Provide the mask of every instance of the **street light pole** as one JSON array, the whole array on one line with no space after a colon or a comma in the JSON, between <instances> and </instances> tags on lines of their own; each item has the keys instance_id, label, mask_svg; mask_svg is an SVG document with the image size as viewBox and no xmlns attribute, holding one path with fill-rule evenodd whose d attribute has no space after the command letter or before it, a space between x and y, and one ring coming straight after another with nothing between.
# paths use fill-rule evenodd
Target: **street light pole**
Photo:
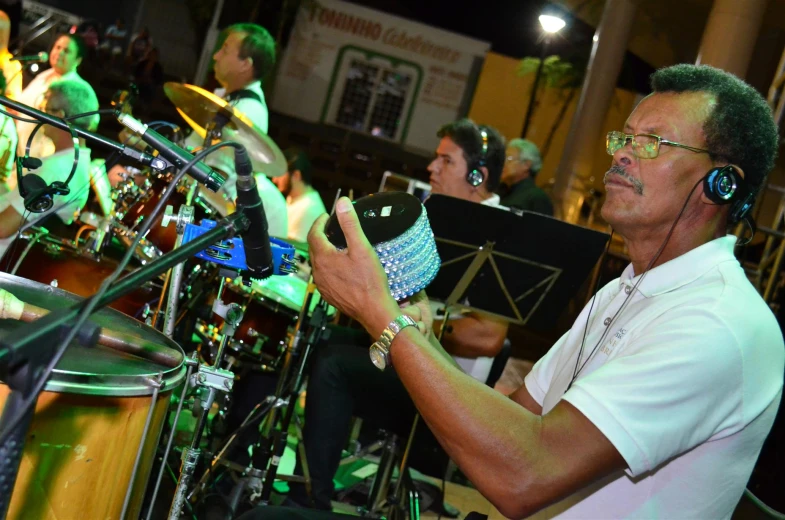
<instances>
[{"instance_id":1,"label":"street light pole","mask_svg":"<svg viewBox=\"0 0 785 520\"><path fill-rule=\"evenodd\" d=\"M536 95L539 84L541 78L544 65L544 61L547 53L547 49L550 37L546 36L540 46L540 60L536 72L533 84L529 102L521 135L522 138L526 138L532 115L536 102Z\"/></svg>"},{"instance_id":2,"label":"street light pole","mask_svg":"<svg viewBox=\"0 0 785 520\"><path fill-rule=\"evenodd\" d=\"M540 46L540 59L534 81L521 135L522 138L526 138L532 115L536 102L536 95L542 73L547 52L547 48L553 35L565 27L566 23L561 17L544 14L539 16L539 21L544 32L542 42Z\"/></svg>"}]
</instances>

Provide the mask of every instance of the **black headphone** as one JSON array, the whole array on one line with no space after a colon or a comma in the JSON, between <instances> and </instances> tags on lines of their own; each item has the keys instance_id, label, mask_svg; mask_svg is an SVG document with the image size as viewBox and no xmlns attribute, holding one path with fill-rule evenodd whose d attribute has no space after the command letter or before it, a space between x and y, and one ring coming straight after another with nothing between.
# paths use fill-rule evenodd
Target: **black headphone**
<instances>
[{"instance_id":1,"label":"black headphone","mask_svg":"<svg viewBox=\"0 0 785 520\"><path fill-rule=\"evenodd\" d=\"M466 179L469 184L474 187L480 186L484 180L484 176L481 170L486 164L486 159L488 148L488 132L481 126L477 127L482 142L482 146L479 159L477 162L467 174Z\"/></svg>"},{"instance_id":2,"label":"black headphone","mask_svg":"<svg viewBox=\"0 0 785 520\"><path fill-rule=\"evenodd\" d=\"M71 124L66 121L73 139L75 155L71 170L65 182L57 181L47 184L45 180L38 175L29 173L23 176L22 169L38 169L43 161L29 156L31 144L36 133L44 123L39 123L28 138L24 157L17 157L16 163L17 179L20 194L23 198L25 209L33 213L42 213L50 210L53 206L55 195L67 195L71 192L68 186L73 177L78 165L79 155L79 140Z\"/></svg>"},{"instance_id":3,"label":"black headphone","mask_svg":"<svg viewBox=\"0 0 785 520\"><path fill-rule=\"evenodd\" d=\"M731 165L714 168L707 173L703 181L703 192L712 203L720 205L730 204L729 223L734 224L747 218L754 203L756 193L752 191L735 166Z\"/></svg>"}]
</instances>

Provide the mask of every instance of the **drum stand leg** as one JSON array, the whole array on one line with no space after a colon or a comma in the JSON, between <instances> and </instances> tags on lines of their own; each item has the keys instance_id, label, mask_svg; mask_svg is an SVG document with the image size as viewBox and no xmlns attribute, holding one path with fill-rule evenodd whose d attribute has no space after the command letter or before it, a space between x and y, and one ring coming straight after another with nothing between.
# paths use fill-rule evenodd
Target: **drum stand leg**
<instances>
[{"instance_id":1,"label":"drum stand leg","mask_svg":"<svg viewBox=\"0 0 785 520\"><path fill-rule=\"evenodd\" d=\"M170 276L170 284L166 308L164 316L164 326L163 331L166 336L173 337L174 332L177 319L179 299L185 266L185 262L181 262L172 268ZM180 247L182 243L186 224L192 223L194 218L194 210L192 206L184 204L179 207L177 216L172 215L171 206L167 206L165 214L162 221L162 226L167 227L170 222L176 223L177 236L174 248Z\"/></svg>"},{"instance_id":2,"label":"drum stand leg","mask_svg":"<svg viewBox=\"0 0 785 520\"><path fill-rule=\"evenodd\" d=\"M275 427L275 407L267 420L265 426L263 440L267 441L267 446L262 451L262 459L267 469L261 493L260 504L268 505L277 473L279 463L285 449L289 426L293 417L300 388L303 382L306 363L312 346L318 343L327 324L327 312L326 305L322 300L316 308L310 321L310 326L304 329L303 325L308 319L308 315L313 295L310 289L303 304L295 331L284 364L276 395L281 396L288 390L288 395L286 399L286 409L279 429ZM293 366L297 362L297 367L294 380L290 382ZM299 345L304 341L304 349ZM313 284L309 282L309 290ZM261 445L261 439L257 446Z\"/></svg>"},{"instance_id":3,"label":"drum stand leg","mask_svg":"<svg viewBox=\"0 0 785 520\"><path fill-rule=\"evenodd\" d=\"M154 506L159 491L163 476L167 466L168 457L171 450L175 434L176 428L189 386L189 382L194 368L198 366L196 359L196 353L194 357L186 359L187 368L186 377L172 424L173 424L165 450L162 457L162 461L151 498L147 515L146 520L151 520Z\"/></svg>"},{"instance_id":4,"label":"drum stand leg","mask_svg":"<svg viewBox=\"0 0 785 520\"><path fill-rule=\"evenodd\" d=\"M229 440L200 480L193 494L188 498L193 502L204 489L212 467L220 463L226 464L231 467L233 463L221 461L231 444L249 422L256 422L260 415L265 416L264 430L255 446L252 462L247 468L238 468L244 474L231 493L230 507L235 511L247 489L252 489L253 494L261 497L260 503L268 505L281 457L285 449L288 429L293 417L299 390L304 377L304 371L311 347L319 341L326 325L327 308L322 302L316 307L307 330L305 325L313 294L311 289L306 295L294 333L290 337L285 359L278 381L275 393L256 406ZM275 428L277 419L277 409L286 407L279 429ZM288 480L302 481L302 477L289 477ZM311 484L306 477L305 484L308 489ZM304 468L308 461L304 459ZM257 411L264 406L263 411Z\"/></svg>"},{"instance_id":5,"label":"drum stand leg","mask_svg":"<svg viewBox=\"0 0 785 520\"><path fill-rule=\"evenodd\" d=\"M195 470L201 456L200 442L208 419L209 413L218 391L225 392L231 392L234 380L234 375L231 371L221 369L220 365L226 345L233 336L243 317L243 312L240 305L233 303L226 305L221 301L225 280L222 276L219 291L219 295L212 309L225 320L225 333L223 337L213 366L199 365L198 371L192 379L191 384L202 388L207 393L202 397L201 409L193 435L191 445L183 450L181 470L168 518L170 520L179 520Z\"/></svg>"}]
</instances>

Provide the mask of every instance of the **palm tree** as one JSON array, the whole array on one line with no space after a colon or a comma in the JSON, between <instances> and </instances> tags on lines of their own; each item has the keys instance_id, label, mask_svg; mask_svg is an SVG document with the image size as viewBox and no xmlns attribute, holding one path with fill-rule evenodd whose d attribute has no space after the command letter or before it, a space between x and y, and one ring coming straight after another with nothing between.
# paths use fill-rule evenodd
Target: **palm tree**
<instances>
[{"instance_id":1,"label":"palm tree","mask_svg":"<svg viewBox=\"0 0 785 520\"><path fill-rule=\"evenodd\" d=\"M567 111L571 103L583 82L585 66L578 66L558 56L553 55L545 58L543 62L542 76L538 86L538 90L549 88L558 89L562 102L560 109L541 148L541 153L543 157L547 154L553 139L564 119ZM526 57L520 62L517 73L520 77L536 72L540 64L540 59L535 57Z\"/></svg>"}]
</instances>

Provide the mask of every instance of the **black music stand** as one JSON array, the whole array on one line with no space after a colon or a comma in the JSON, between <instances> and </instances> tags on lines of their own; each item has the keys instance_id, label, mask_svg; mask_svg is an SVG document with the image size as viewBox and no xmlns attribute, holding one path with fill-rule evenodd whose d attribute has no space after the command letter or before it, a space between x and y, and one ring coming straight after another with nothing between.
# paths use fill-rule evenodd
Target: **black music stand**
<instances>
[{"instance_id":1,"label":"black music stand","mask_svg":"<svg viewBox=\"0 0 785 520\"><path fill-rule=\"evenodd\" d=\"M451 312L469 310L499 317L510 322L541 328L551 327L597 263L609 238L608 234L570 224L544 215L525 211L520 214L444 195L430 195L425 204L442 263L439 273L427 289L428 296L445 303L445 322ZM403 518L405 496L403 492L404 475L408 470L408 458L420 414L415 417L400 465L399 476L392 498L387 499L391 507L388 518Z\"/></svg>"},{"instance_id":2,"label":"black music stand","mask_svg":"<svg viewBox=\"0 0 785 520\"><path fill-rule=\"evenodd\" d=\"M525 211L519 214L443 195L432 195L425 204L442 263L440 271L427 290L430 297L444 302L452 310L471 310L499 317L510 322L540 328L552 327L570 299L574 296L597 262L608 239L608 234L570 224L544 215Z\"/></svg>"}]
</instances>

